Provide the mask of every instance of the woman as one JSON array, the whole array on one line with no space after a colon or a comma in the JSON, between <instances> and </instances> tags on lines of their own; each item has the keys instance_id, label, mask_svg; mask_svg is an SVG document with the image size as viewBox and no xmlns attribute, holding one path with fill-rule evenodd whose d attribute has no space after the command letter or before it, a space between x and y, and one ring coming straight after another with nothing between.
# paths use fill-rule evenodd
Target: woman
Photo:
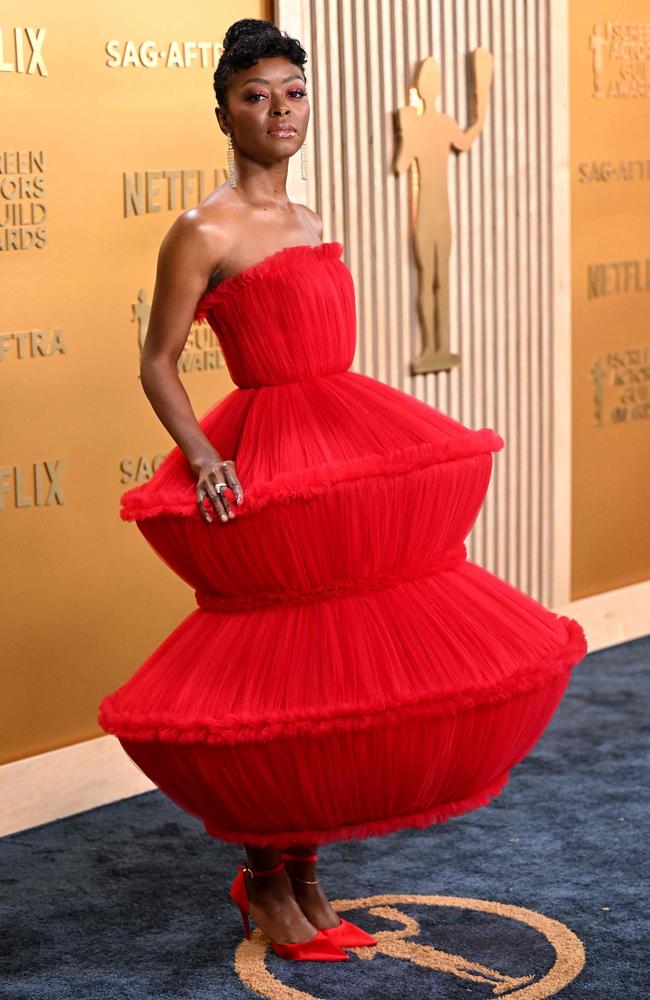
<instances>
[{"instance_id":1,"label":"woman","mask_svg":"<svg viewBox=\"0 0 650 1000\"><path fill-rule=\"evenodd\" d=\"M248 932L248 911L285 958L347 959L341 947L374 945L375 939L334 912L316 878L316 844L388 833L405 826L421 827L486 804L503 789L511 769L537 742L562 697L572 668L587 652L579 623L557 615L467 559L463 541L478 514L489 480L493 455L504 443L489 427L474 431L405 393L349 370L356 346L354 288L338 243L322 243L322 222L310 208L289 202L285 187L289 158L303 146L309 119L302 47L268 22L243 18L228 30L215 79L218 124L232 145L229 181L176 220L162 243L141 372L143 387L157 415L177 443L150 481L122 495L122 518L132 519L169 566L194 587L199 607L182 622L127 683L101 701L99 720L150 778L181 807L201 818L209 834L246 846L246 860L230 890ZM236 389L197 421L175 366L193 319L207 317L219 338Z\"/></svg>"}]
</instances>

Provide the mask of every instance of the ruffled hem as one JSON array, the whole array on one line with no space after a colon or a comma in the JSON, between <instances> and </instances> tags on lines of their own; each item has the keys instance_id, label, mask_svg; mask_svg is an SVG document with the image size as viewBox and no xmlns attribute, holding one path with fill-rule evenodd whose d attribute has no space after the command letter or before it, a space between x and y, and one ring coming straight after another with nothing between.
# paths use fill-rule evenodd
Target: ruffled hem
<instances>
[{"instance_id":1,"label":"ruffled hem","mask_svg":"<svg viewBox=\"0 0 650 1000\"><path fill-rule=\"evenodd\" d=\"M241 272L220 282L216 286L205 293L198 301L195 312L195 321L199 321L206 317L214 306L225 297L233 294L246 285L282 268L301 257L305 258L314 257L322 259L339 258L343 250L343 244L337 241L313 245L302 244L285 247L268 256L261 261L248 267Z\"/></svg>"},{"instance_id":2,"label":"ruffled hem","mask_svg":"<svg viewBox=\"0 0 650 1000\"><path fill-rule=\"evenodd\" d=\"M299 499L307 500L325 492L339 483L371 477L403 475L424 467L501 450L505 443L503 438L489 427L474 431L470 430L461 438L435 440L381 454L373 453L333 464L326 463L279 475L273 479L244 490L244 503L239 506L233 502L232 509L237 518L256 514L269 504L280 504ZM159 516L202 517L198 508L194 484L174 491L156 491L149 482L126 491L121 497L120 517L124 520L142 520ZM228 487L224 494L234 502L234 492Z\"/></svg>"},{"instance_id":3,"label":"ruffled hem","mask_svg":"<svg viewBox=\"0 0 650 1000\"><path fill-rule=\"evenodd\" d=\"M211 836L233 843L241 844L248 843L254 846L287 848L299 844L312 843L321 845L342 840L364 839L374 836L384 836L405 827L423 828L432 824L445 822L449 819L488 805L492 799L496 798L507 784L512 768L508 768L482 790L463 799L440 804L420 812L348 824L325 830L319 829L297 830L261 834L257 832L236 833L213 824L208 820L203 821L207 833Z\"/></svg>"},{"instance_id":4,"label":"ruffled hem","mask_svg":"<svg viewBox=\"0 0 650 1000\"><path fill-rule=\"evenodd\" d=\"M299 718L292 712L278 712L273 717L228 715L219 720L211 718L186 718L166 713L151 714L122 713L116 705L120 691L103 699L97 721L103 730L124 739L150 742L199 743L232 746L244 743L259 743L305 735L316 736L339 731L356 730L402 722L405 718L454 716L481 706L502 702L542 687L552 678L570 669L586 656L587 646L584 630L578 622L566 616L558 616L558 620L566 629L567 641L552 659L547 657L532 666L499 682L498 687L479 685L441 697L426 692L414 699L390 706L354 704L329 708L323 707L302 710Z\"/></svg>"}]
</instances>

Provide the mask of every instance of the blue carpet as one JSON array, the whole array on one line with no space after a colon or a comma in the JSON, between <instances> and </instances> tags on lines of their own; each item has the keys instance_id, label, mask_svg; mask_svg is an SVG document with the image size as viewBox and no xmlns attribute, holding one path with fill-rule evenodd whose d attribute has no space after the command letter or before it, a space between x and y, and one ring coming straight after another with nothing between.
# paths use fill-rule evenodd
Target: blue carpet
<instances>
[{"instance_id":1,"label":"blue carpet","mask_svg":"<svg viewBox=\"0 0 650 1000\"><path fill-rule=\"evenodd\" d=\"M351 950L346 963L291 963L265 951L263 937L242 945L240 917L226 896L242 854L238 847L210 839L200 823L155 791L0 839L1 886L0 997L24 1000L246 1000L259 996L283 998L451 1000L508 996L523 1000L560 994L567 1000L630 1000L650 997L648 946L648 845L650 636L593 653L574 671L565 699L535 749L514 770L500 797L484 808L424 830L403 830L386 837L321 847L319 876L336 909L381 938L379 948Z\"/></svg>"}]
</instances>

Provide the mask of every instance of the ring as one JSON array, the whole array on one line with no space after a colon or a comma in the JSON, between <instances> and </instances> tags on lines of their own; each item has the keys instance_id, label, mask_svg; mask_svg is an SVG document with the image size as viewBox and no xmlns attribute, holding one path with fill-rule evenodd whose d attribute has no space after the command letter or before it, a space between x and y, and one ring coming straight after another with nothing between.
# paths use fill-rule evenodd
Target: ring
<instances>
[{"instance_id":1,"label":"ring","mask_svg":"<svg viewBox=\"0 0 650 1000\"><path fill-rule=\"evenodd\" d=\"M226 488L227 484L222 482L218 482L220 483L214 484L215 491L220 494L221 494L222 490Z\"/></svg>"}]
</instances>

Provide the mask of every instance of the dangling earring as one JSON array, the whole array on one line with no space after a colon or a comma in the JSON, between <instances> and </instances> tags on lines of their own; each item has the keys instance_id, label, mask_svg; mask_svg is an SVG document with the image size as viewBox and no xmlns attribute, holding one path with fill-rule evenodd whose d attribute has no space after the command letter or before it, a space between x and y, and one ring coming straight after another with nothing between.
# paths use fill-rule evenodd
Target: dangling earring
<instances>
[{"instance_id":1,"label":"dangling earring","mask_svg":"<svg viewBox=\"0 0 650 1000\"><path fill-rule=\"evenodd\" d=\"M228 172L230 183L233 188L237 187L235 169L234 154L231 133L228 133L227 159L228 165Z\"/></svg>"},{"instance_id":2,"label":"dangling earring","mask_svg":"<svg viewBox=\"0 0 650 1000\"><path fill-rule=\"evenodd\" d=\"M301 149L301 156L300 160L301 164L301 174L302 180L307 180L307 174L306 151L306 142L303 142Z\"/></svg>"}]
</instances>

